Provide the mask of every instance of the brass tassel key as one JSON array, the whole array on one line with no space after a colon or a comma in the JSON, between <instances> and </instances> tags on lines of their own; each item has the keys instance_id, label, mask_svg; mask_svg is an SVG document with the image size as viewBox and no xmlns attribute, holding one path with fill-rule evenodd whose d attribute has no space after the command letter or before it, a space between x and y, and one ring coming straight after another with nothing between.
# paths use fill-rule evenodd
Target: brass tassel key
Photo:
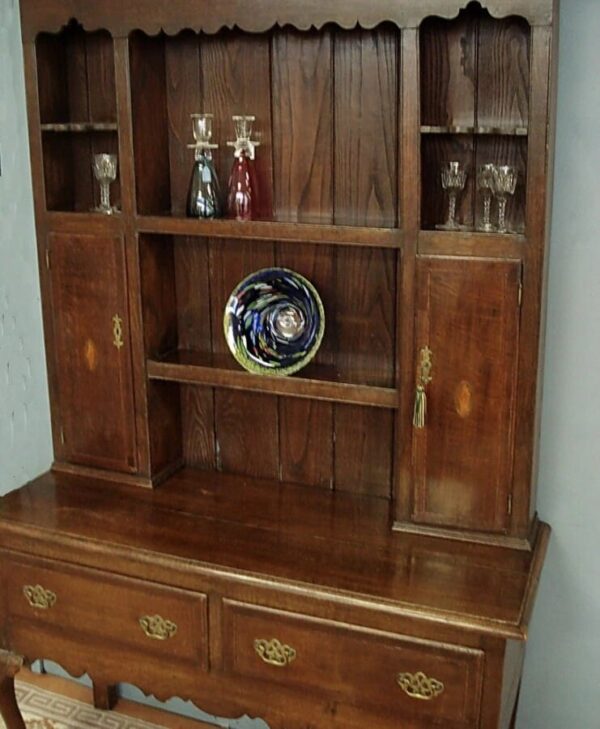
<instances>
[{"instance_id":1,"label":"brass tassel key","mask_svg":"<svg viewBox=\"0 0 600 729\"><path fill-rule=\"evenodd\" d=\"M417 382L414 407L413 420L413 426L417 429L422 429L426 426L427 410L427 400L426 387L432 380L431 372L432 368L432 351L426 346L420 350L420 364Z\"/></svg>"}]
</instances>

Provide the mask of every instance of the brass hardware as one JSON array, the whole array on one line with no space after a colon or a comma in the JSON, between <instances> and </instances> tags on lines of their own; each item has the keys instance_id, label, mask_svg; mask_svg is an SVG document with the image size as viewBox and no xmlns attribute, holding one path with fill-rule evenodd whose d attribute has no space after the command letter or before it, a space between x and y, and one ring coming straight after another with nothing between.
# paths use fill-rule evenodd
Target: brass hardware
<instances>
[{"instance_id":1,"label":"brass hardware","mask_svg":"<svg viewBox=\"0 0 600 729\"><path fill-rule=\"evenodd\" d=\"M436 679L427 677L423 672L418 672L414 674L406 672L397 674L397 683L406 694L412 698L420 700L432 700L441 694L444 690L444 684Z\"/></svg>"},{"instance_id":2,"label":"brass hardware","mask_svg":"<svg viewBox=\"0 0 600 729\"><path fill-rule=\"evenodd\" d=\"M296 657L296 650L290 646L282 643L278 640L274 638L270 640L262 639L256 639L254 642L254 649L259 656L264 662L274 666L283 667L294 661Z\"/></svg>"},{"instance_id":3,"label":"brass hardware","mask_svg":"<svg viewBox=\"0 0 600 729\"><path fill-rule=\"evenodd\" d=\"M23 593L31 607L45 610L51 608L57 602L57 597L55 593L42 587L40 584L34 586L30 585L23 586Z\"/></svg>"},{"instance_id":4,"label":"brass hardware","mask_svg":"<svg viewBox=\"0 0 600 729\"><path fill-rule=\"evenodd\" d=\"M165 619L158 615L152 616L144 616L139 619L139 623L145 635L151 639L162 640L166 640L174 636L177 631L177 625L171 621Z\"/></svg>"},{"instance_id":5,"label":"brass hardware","mask_svg":"<svg viewBox=\"0 0 600 729\"><path fill-rule=\"evenodd\" d=\"M119 350L124 346L123 335L123 320L119 315L115 314L112 319L113 327L113 343L115 347Z\"/></svg>"},{"instance_id":6,"label":"brass hardware","mask_svg":"<svg viewBox=\"0 0 600 729\"><path fill-rule=\"evenodd\" d=\"M420 350L420 365L417 380L413 418L413 424L415 428L420 429L425 427L427 411L427 404L426 387L432 380L432 350L427 346Z\"/></svg>"}]
</instances>

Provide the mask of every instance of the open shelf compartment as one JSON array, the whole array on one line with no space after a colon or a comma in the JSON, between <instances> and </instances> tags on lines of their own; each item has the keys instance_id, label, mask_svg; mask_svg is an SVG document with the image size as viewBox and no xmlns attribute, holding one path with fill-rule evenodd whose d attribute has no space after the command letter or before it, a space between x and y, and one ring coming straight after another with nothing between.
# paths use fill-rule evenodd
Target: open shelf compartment
<instances>
[{"instance_id":1,"label":"open shelf compartment","mask_svg":"<svg viewBox=\"0 0 600 729\"><path fill-rule=\"evenodd\" d=\"M138 214L185 216L188 187L193 164L193 152L186 147L192 141L191 112L213 113L213 141L220 145L214 156L222 194L226 192L233 159L232 149L225 144L233 137L232 114L254 114L255 131L260 140L255 162L259 186L259 219L284 222L388 228L399 228L398 216L400 59L400 30L391 24L383 24L372 30L343 30L332 25L319 32L278 28L261 35L225 30L211 36L188 31L169 37L161 33L153 38L138 32L130 36L131 86Z\"/></svg>"},{"instance_id":2,"label":"open shelf compartment","mask_svg":"<svg viewBox=\"0 0 600 729\"><path fill-rule=\"evenodd\" d=\"M459 161L467 170L467 184L459 200L457 220L465 229L480 231L482 226L483 200L481 192L477 190L477 170L483 164L508 165L516 168L518 175L517 192L507 201L507 226L510 233L520 235L525 233L529 113L531 29L524 19L514 16L495 20L478 2L472 2L453 20L430 18L423 22L420 31L422 200L421 207L421 227L425 230L434 230L447 219L448 198L441 186L441 166L450 161ZM497 203L492 201L492 224L497 223Z\"/></svg>"},{"instance_id":3,"label":"open shelf compartment","mask_svg":"<svg viewBox=\"0 0 600 729\"><path fill-rule=\"evenodd\" d=\"M76 21L72 21L57 34L40 33L36 41L38 89L47 209L52 211L87 212L99 203L99 191L92 172L92 159L94 154L103 153L118 154L118 133L113 40L107 31L86 32ZM110 187L113 203L120 205L120 186L118 180Z\"/></svg>"}]
</instances>

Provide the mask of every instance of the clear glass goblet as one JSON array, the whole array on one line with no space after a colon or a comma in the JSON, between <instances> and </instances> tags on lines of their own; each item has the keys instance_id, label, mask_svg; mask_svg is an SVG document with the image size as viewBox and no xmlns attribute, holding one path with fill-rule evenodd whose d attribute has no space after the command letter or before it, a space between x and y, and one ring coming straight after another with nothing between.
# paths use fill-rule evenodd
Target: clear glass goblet
<instances>
[{"instance_id":1,"label":"clear glass goblet","mask_svg":"<svg viewBox=\"0 0 600 729\"><path fill-rule=\"evenodd\" d=\"M496 166L493 164L485 164L478 167L477 180L477 188L481 193L483 200L483 217L479 229L484 232L493 232L494 227L491 221L491 208L492 198L494 194L494 171Z\"/></svg>"},{"instance_id":2,"label":"clear glass goblet","mask_svg":"<svg viewBox=\"0 0 600 729\"><path fill-rule=\"evenodd\" d=\"M442 187L448 194L448 215L445 224L437 226L440 230L460 230L464 228L456 221L458 195L465 189L467 177L467 172L464 166L458 161L450 161L441 166L441 181Z\"/></svg>"},{"instance_id":3,"label":"clear glass goblet","mask_svg":"<svg viewBox=\"0 0 600 729\"><path fill-rule=\"evenodd\" d=\"M94 175L100 186L100 205L93 210L96 212L109 215L119 211L116 207L111 205L110 198L110 184L116 180L118 167L117 156L113 154L102 153L94 155L92 165Z\"/></svg>"},{"instance_id":4,"label":"clear glass goblet","mask_svg":"<svg viewBox=\"0 0 600 729\"><path fill-rule=\"evenodd\" d=\"M506 165L495 166L493 175L494 187L494 193L497 197L499 206L498 211L498 232L503 233L509 232L506 221L506 210L508 197L514 195L518 180L518 172L515 167Z\"/></svg>"}]
</instances>

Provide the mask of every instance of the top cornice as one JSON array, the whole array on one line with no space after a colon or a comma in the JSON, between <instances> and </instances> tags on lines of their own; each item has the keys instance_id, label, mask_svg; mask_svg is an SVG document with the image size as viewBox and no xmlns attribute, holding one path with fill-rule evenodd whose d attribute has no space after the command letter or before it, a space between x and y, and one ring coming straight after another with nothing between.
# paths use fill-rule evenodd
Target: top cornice
<instances>
[{"instance_id":1,"label":"top cornice","mask_svg":"<svg viewBox=\"0 0 600 729\"><path fill-rule=\"evenodd\" d=\"M457 16L461 10L469 4L468 0L220 0L216 2L212 0L21 0L22 33L24 41L33 41L39 32L57 32L71 19L75 19L88 31L106 29L115 37L125 37L136 28L152 36L162 31L172 36L185 29L212 34L226 28L238 28L244 31L256 33L264 32L274 27L290 26L300 30L319 29L329 22L348 30L357 26L369 29L387 21L401 28L416 28L425 17L436 16L450 19ZM481 0L480 4L494 17L498 18L516 15L524 17L531 25L551 25L553 18L554 0Z\"/></svg>"}]
</instances>

